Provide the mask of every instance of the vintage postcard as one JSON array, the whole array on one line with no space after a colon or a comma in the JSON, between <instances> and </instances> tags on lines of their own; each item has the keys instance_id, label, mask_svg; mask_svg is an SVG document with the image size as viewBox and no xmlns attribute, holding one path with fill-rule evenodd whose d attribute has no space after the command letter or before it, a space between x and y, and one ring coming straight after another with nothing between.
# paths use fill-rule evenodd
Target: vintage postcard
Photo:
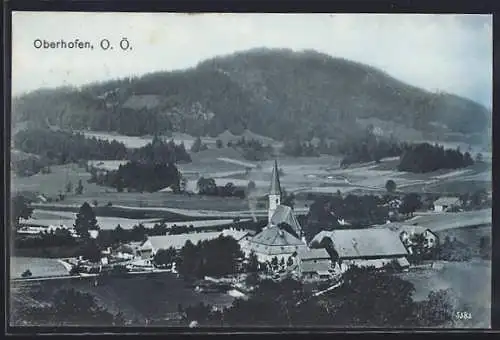
<instances>
[{"instance_id":1,"label":"vintage postcard","mask_svg":"<svg viewBox=\"0 0 500 340\"><path fill-rule=\"evenodd\" d=\"M232 14L36 12L12 12L12 69L10 269L9 321L11 326L152 326L235 329L239 327L404 328L490 328L491 297L492 15L374 14Z\"/></svg>"}]
</instances>

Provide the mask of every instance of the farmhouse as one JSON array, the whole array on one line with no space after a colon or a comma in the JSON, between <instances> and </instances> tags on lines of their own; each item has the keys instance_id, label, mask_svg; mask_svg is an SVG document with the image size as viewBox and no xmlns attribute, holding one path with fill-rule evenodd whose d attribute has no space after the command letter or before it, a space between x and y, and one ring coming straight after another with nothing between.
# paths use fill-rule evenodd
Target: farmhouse
<instances>
[{"instance_id":1,"label":"farmhouse","mask_svg":"<svg viewBox=\"0 0 500 340\"><path fill-rule=\"evenodd\" d=\"M149 236L147 240L138 248L138 253L141 258L146 259L155 255L158 250L172 248L179 250L189 241L194 244L204 241L218 238L220 236L228 236L232 237L239 242L243 240L248 234L246 231L239 231L232 229L227 229L220 232L190 233L174 235L154 236Z\"/></svg>"},{"instance_id":2,"label":"farmhouse","mask_svg":"<svg viewBox=\"0 0 500 340\"><path fill-rule=\"evenodd\" d=\"M443 212L448 211L454 208L460 207L460 199L456 197L441 197L434 202L434 211L437 212Z\"/></svg>"},{"instance_id":3,"label":"farmhouse","mask_svg":"<svg viewBox=\"0 0 500 340\"><path fill-rule=\"evenodd\" d=\"M388 229L378 228L370 228L368 229L351 229L328 231L323 231L317 234L311 242L311 246L326 248L329 252L333 261L337 263L342 271L347 270L350 266L354 265L362 267L371 266L377 268L381 268L395 261L403 268L410 266L407 258L408 252L397 234Z\"/></svg>"},{"instance_id":4,"label":"farmhouse","mask_svg":"<svg viewBox=\"0 0 500 340\"><path fill-rule=\"evenodd\" d=\"M332 277L332 273L334 268L331 258L326 249L306 249L298 252L297 257L298 271L299 275L303 280L308 281L308 280L329 279Z\"/></svg>"},{"instance_id":5,"label":"farmhouse","mask_svg":"<svg viewBox=\"0 0 500 340\"><path fill-rule=\"evenodd\" d=\"M417 243L416 239L419 235L422 239L422 244L423 248L429 250L434 248L438 246L439 242L438 236L429 229L419 226L409 226L402 229L400 233L400 238L410 254L414 254L413 253L414 248Z\"/></svg>"},{"instance_id":6,"label":"farmhouse","mask_svg":"<svg viewBox=\"0 0 500 340\"><path fill-rule=\"evenodd\" d=\"M251 252L255 253L259 261L263 263L270 262L275 256L279 261L283 260L286 261L296 253L307 249L307 245L304 239L302 230L291 208L280 204L281 196L281 190L277 164L276 160L273 168L269 196L268 225L259 233L253 237L241 243L242 251L248 256Z\"/></svg>"},{"instance_id":7,"label":"farmhouse","mask_svg":"<svg viewBox=\"0 0 500 340\"><path fill-rule=\"evenodd\" d=\"M48 233L55 232L58 230L68 230L73 237L78 237L72 225L68 223L68 220L61 220L39 219L33 219L20 219L20 227L17 233L21 235L36 235L42 233Z\"/></svg>"},{"instance_id":8,"label":"farmhouse","mask_svg":"<svg viewBox=\"0 0 500 340\"><path fill-rule=\"evenodd\" d=\"M400 237L401 241L408 250L409 254L413 254L413 249L418 239L420 237L423 244L424 249L431 249L437 247L439 244L439 237L433 232L428 228L422 226L416 225L410 225L403 223L399 223L395 222L388 224L377 226L377 228L387 229L395 233Z\"/></svg>"}]
</instances>

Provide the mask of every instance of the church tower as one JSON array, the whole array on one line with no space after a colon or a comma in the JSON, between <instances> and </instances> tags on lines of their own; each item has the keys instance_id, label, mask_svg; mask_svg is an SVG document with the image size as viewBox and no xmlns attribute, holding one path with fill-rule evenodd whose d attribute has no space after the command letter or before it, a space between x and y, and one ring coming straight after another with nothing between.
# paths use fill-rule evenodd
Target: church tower
<instances>
[{"instance_id":1,"label":"church tower","mask_svg":"<svg viewBox=\"0 0 500 340\"><path fill-rule=\"evenodd\" d=\"M268 220L270 224L271 219L276 209L280 204L281 198L281 189L280 185L279 176L278 164L276 160L273 168L270 188L269 195L269 201Z\"/></svg>"}]
</instances>

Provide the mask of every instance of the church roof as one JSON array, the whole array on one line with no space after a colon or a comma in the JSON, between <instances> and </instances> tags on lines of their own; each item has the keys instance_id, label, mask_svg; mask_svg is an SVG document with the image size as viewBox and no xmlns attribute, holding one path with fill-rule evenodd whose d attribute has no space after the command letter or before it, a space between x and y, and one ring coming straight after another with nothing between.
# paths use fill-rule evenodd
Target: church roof
<instances>
[{"instance_id":1,"label":"church roof","mask_svg":"<svg viewBox=\"0 0 500 340\"><path fill-rule=\"evenodd\" d=\"M271 184L269 194L274 195L281 195L281 189L279 177L279 171L277 162L275 159L275 163L272 172Z\"/></svg>"},{"instance_id":2,"label":"church roof","mask_svg":"<svg viewBox=\"0 0 500 340\"><path fill-rule=\"evenodd\" d=\"M291 226L297 235L301 235L301 228L299 223L294 214L292 209L288 206L283 205L279 205L276 209L274 213L271 218L271 224L276 226L282 223L286 223Z\"/></svg>"},{"instance_id":3,"label":"church roof","mask_svg":"<svg viewBox=\"0 0 500 340\"><path fill-rule=\"evenodd\" d=\"M251 243L255 243L270 246L276 247L287 246L292 246L305 245L302 241L286 231L281 229L275 225L270 227L266 228L254 237L251 239Z\"/></svg>"}]
</instances>

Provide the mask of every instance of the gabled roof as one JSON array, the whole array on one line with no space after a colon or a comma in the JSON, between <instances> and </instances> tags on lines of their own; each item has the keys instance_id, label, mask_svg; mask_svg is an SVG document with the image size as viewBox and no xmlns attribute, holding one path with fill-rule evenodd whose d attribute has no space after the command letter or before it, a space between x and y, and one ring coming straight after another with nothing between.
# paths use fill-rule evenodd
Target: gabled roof
<instances>
[{"instance_id":1,"label":"gabled roof","mask_svg":"<svg viewBox=\"0 0 500 340\"><path fill-rule=\"evenodd\" d=\"M302 241L286 231L281 229L276 226L272 226L266 228L250 240L251 243L255 243L270 246L274 246L278 247L282 246L286 246L305 245Z\"/></svg>"},{"instance_id":2,"label":"gabled roof","mask_svg":"<svg viewBox=\"0 0 500 340\"><path fill-rule=\"evenodd\" d=\"M301 271L304 273L313 273L328 272L329 269L332 269L331 264L325 261L321 261L316 263L311 261L308 261L303 263L301 267Z\"/></svg>"},{"instance_id":3,"label":"gabled roof","mask_svg":"<svg viewBox=\"0 0 500 340\"><path fill-rule=\"evenodd\" d=\"M456 197L441 197L434 202L434 205L444 205L446 206L451 205L458 204L460 203L460 199Z\"/></svg>"},{"instance_id":4,"label":"gabled roof","mask_svg":"<svg viewBox=\"0 0 500 340\"><path fill-rule=\"evenodd\" d=\"M305 261L319 259L330 259L330 256L326 250L326 249L322 248L316 249L305 249L298 252L298 256L301 260Z\"/></svg>"},{"instance_id":5,"label":"gabled roof","mask_svg":"<svg viewBox=\"0 0 500 340\"><path fill-rule=\"evenodd\" d=\"M417 225L411 225L403 223L393 222L385 224L376 226L373 228L382 229L387 229L391 231L395 232L399 234L404 231L410 234L412 233L416 233L418 234L423 233L427 231L433 234L435 234L428 228L423 226Z\"/></svg>"},{"instance_id":6,"label":"gabled roof","mask_svg":"<svg viewBox=\"0 0 500 340\"><path fill-rule=\"evenodd\" d=\"M277 162L275 159L275 163L272 172L271 184L269 192L269 194L274 195L281 195L281 189L279 177L279 171Z\"/></svg>"},{"instance_id":7,"label":"gabled roof","mask_svg":"<svg viewBox=\"0 0 500 340\"><path fill-rule=\"evenodd\" d=\"M375 257L393 256L398 255L406 256L408 254L406 249L397 234L388 229L378 228L371 228L367 229L349 229L329 231L323 231L316 235L311 242L315 241L320 242L325 238L331 239L334 247L340 258L352 258Z\"/></svg>"},{"instance_id":8,"label":"gabled roof","mask_svg":"<svg viewBox=\"0 0 500 340\"><path fill-rule=\"evenodd\" d=\"M293 213L293 210L289 206L279 205L276 209L274 213L271 218L271 224L276 226L282 223L286 223L290 225L297 235L301 236L301 229L300 225L298 221Z\"/></svg>"},{"instance_id":9,"label":"gabled roof","mask_svg":"<svg viewBox=\"0 0 500 340\"><path fill-rule=\"evenodd\" d=\"M238 241L247 235L247 231L228 230L224 230L220 232L188 233L175 235L153 236L148 237L148 240L141 246L141 250L146 250L151 248L154 249L167 249L171 247L175 249L181 249L189 239L195 246L198 242L208 240L215 239L221 236L229 236L233 238Z\"/></svg>"}]
</instances>

